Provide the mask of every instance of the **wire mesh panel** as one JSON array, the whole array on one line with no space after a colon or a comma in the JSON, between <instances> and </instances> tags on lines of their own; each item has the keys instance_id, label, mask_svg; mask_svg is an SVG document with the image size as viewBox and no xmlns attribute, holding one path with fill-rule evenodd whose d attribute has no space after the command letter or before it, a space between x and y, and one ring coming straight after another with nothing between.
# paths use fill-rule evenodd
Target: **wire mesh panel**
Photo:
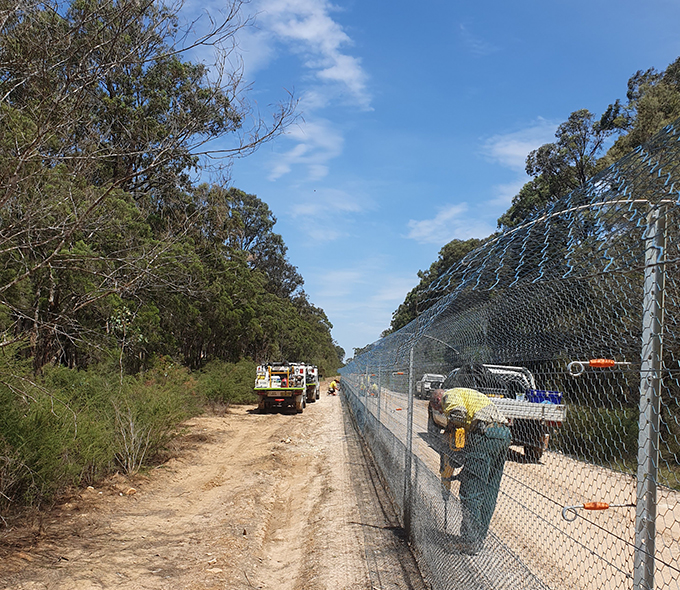
<instances>
[{"instance_id":1,"label":"wire mesh panel","mask_svg":"<svg viewBox=\"0 0 680 590\"><path fill-rule=\"evenodd\" d=\"M419 317L402 329L372 344L342 370L343 388L367 442L380 468L433 588L675 589L680 586L680 326L680 245L680 122L675 122L647 144L521 226L488 239L419 295ZM495 422L471 421L462 428L452 428L448 391L481 391L503 419ZM488 425L506 423L510 439L497 492L484 491L494 467L476 448L475 437L489 437ZM491 518L487 533L473 549L464 543L474 493Z\"/></svg>"}]
</instances>

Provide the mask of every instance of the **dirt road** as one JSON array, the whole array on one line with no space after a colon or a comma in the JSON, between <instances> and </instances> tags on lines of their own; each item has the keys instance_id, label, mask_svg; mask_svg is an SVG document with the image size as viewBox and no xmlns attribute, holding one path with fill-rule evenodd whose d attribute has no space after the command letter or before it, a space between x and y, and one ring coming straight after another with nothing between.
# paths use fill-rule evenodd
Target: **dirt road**
<instances>
[{"instance_id":1,"label":"dirt road","mask_svg":"<svg viewBox=\"0 0 680 590\"><path fill-rule=\"evenodd\" d=\"M187 433L178 443L177 457L143 477L132 479L114 478L98 489L83 490L46 517L41 531L16 530L0 536L0 588L17 590L164 589L201 590L216 589L337 590L426 589L378 478L342 408L342 399L324 394L321 399L307 406L303 414L281 413L261 415L246 407L237 407L224 416L202 416L187 423Z\"/></svg>"}]
</instances>

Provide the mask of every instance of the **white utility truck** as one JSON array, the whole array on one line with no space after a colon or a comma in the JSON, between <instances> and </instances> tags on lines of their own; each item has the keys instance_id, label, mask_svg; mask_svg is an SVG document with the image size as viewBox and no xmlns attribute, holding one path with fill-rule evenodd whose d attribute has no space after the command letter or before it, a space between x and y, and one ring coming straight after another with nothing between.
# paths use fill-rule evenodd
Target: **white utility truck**
<instances>
[{"instance_id":1,"label":"white utility truck","mask_svg":"<svg viewBox=\"0 0 680 590\"><path fill-rule=\"evenodd\" d=\"M319 376L317 365L305 365L306 373L306 403L312 403L319 399L320 395Z\"/></svg>"},{"instance_id":2,"label":"white utility truck","mask_svg":"<svg viewBox=\"0 0 680 590\"><path fill-rule=\"evenodd\" d=\"M429 399L431 391L436 389L440 389L445 379L445 375L426 373L415 383L415 389L416 397L423 399Z\"/></svg>"},{"instance_id":3,"label":"white utility truck","mask_svg":"<svg viewBox=\"0 0 680 590\"><path fill-rule=\"evenodd\" d=\"M304 364L282 362L262 365L258 366L256 376L254 391L259 397L258 409L262 413L276 407L284 408L289 407L294 408L298 413L302 413L306 405L306 368Z\"/></svg>"}]
</instances>

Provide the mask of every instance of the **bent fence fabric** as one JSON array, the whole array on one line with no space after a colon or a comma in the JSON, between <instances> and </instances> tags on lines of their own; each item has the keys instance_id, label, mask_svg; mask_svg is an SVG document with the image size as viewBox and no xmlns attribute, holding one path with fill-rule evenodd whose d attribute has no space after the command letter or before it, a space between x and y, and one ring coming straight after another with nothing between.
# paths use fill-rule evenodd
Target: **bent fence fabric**
<instances>
[{"instance_id":1,"label":"bent fence fabric","mask_svg":"<svg viewBox=\"0 0 680 590\"><path fill-rule=\"evenodd\" d=\"M522 226L492 237L419 296L419 317L401 330L376 342L342 369L343 387L359 427L382 473L432 588L674 589L680 586L680 308L680 120L652 140ZM514 418L513 436L488 537L477 554L462 553L456 543L462 516L458 482L453 481L449 498L439 476L444 436L416 382L426 373L444 375L443 389L455 383L471 363L517 367L528 371L495 369L497 382L513 372L528 375L526 386L500 385L487 391L499 408L512 414L506 398L522 401L546 419L524 421Z\"/></svg>"}]
</instances>

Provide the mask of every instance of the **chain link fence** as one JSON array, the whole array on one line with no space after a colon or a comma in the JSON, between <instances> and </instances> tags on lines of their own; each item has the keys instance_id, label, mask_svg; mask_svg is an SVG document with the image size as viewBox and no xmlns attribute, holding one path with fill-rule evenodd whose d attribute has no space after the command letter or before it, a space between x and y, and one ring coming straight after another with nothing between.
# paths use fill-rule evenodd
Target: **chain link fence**
<instances>
[{"instance_id":1,"label":"chain link fence","mask_svg":"<svg viewBox=\"0 0 680 590\"><path fill-rule=\"evenodd\" d=\"M490 238L419 296L419 317L404 328L376 342L341 371L343 387L358 426L378 466L432 588L512 588L672 590L680 587L680 328L680 249L680 120L645 145L523 225ZM468 367L481 363L493 382L482 389L511 422L512 438L488 535L476 553L461 552L458 544L464 512L458 480L451 482L449 496L442 481L445 462L453 456L464 472L466 448L453 448L441 404L441 392L460 384Z\"/></svg>"}]
</instances>

